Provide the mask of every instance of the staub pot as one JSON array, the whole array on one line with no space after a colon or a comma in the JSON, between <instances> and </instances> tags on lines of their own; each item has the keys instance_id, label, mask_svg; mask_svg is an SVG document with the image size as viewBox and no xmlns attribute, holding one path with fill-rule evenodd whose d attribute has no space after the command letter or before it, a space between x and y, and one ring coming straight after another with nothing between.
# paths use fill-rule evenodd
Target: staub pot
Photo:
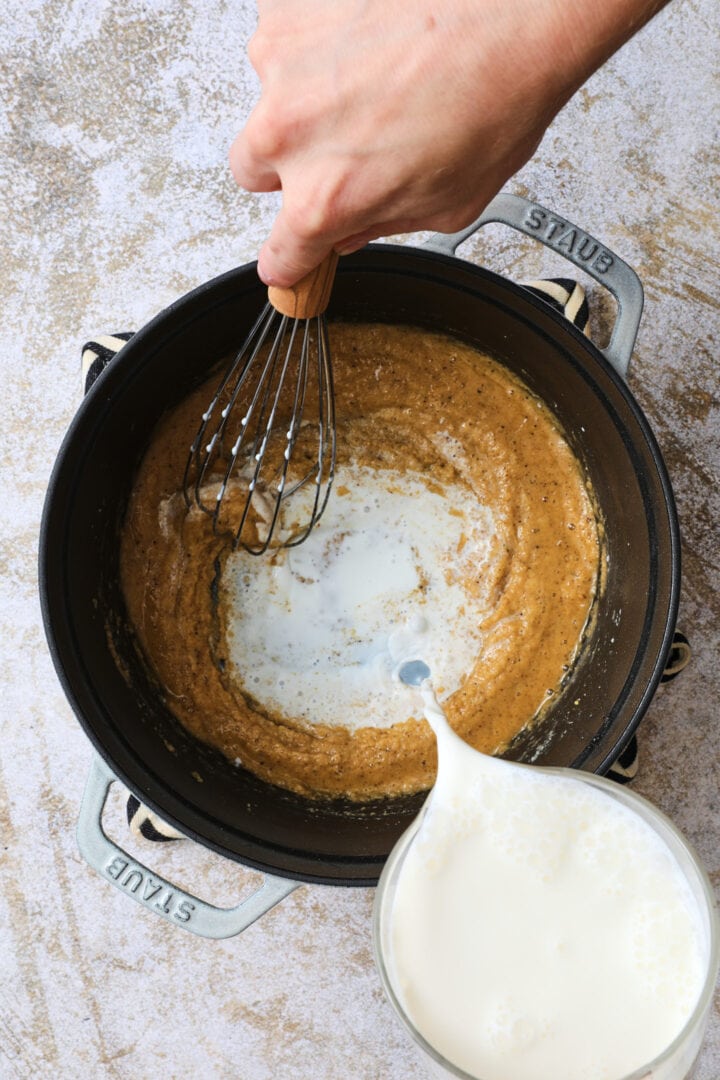
<instances>
[{"instance_id":1,"label":"staub pot","mask_svg":"<svg viewBox=\"0 0 720 1080\"><path fill-rule=\"evenodd\" d=\"M252 264L219 277L184 296L132 337L86 395L61 448L47 493L40 544L40 587L47 638L66 695L97 752L82 806L78 835L82 853L108 880L160 915L197 933L218 937L237 933L301 882L374 885L392 846L421 807L422 796L358 804L340 801L315 804L256 780L186 734L171 715L139 659L126 619L118 581L119 532L137 466L159 417L204 378L211 366L235 348L243 327L250 326L266 297ZM587 646L550 711L514 743L508 757L604 773L629 741L658 685L673 639L680 577L678 527L671 489L656 440L624 381L642 311L642 289L634 272L603 245L559 216L517 197L501 194L473 226L453 236L435 236L422 247L372 245L340 262L328 319L403 323L451 333L490 353L513 371L552 409L591 480L603 522L607 574ZM144 867L105 836L100 819L109 785L117 778L176 830L225 856L266 872L263 887L233 910L213 908ZM609 346L602 352L552 307L522 287L453 255L460 242L488 221L500 221L538 238L603 283L618 300L617 318Z\"/></svg>"}]
</instances>

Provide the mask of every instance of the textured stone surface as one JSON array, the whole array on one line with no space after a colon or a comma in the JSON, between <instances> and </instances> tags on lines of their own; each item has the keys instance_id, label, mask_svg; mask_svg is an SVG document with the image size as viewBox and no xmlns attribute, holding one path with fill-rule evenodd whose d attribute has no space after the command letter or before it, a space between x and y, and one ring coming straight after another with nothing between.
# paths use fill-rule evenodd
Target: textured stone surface
<instances>
[{"instance_id":1,"label":"textured stone surface","mask_svg":"<svg viewBox=\"0 0 720 1080\"><path fill-rule=\"evenodd\" d=\"M252 259L272 220L275 198L239 194L226 168L227 147L255 98L256 84L243 53L255 16L250 0L5 0L0 25L0 392L3 498L0 526L2 737L0 748L0 1075L11 1077L225 1077L383 1080L426 1076L382 996L370 953L371 891L303 887L239 938L219 944L198 940L146 914L89 870L76 851L74 827L91 750L59 687L44 640L36 591L36 546L43 495L58 445L79 401L79 345L97 332L137 328L179 294L230 267ZM684 538L685 572L680 622L695 649L691 668L657 695L642 725L639 789L670 815L696 845L716 885L720 887L719 583L717 545L720 386L718 381L720 242L718 126L720 13L716 0L677 0L587 84L556 120L534 159L510 185L577 221L623 255L642 275L648 299L630 383L658 435L675 485ZM219 903L232 903L252 875L189 843L159 850L144 842L135 849L162 871ZM559 270L557 259L493 226L462 253L518 280ZM716 1004L696 1080L715 1080L720 1074L720 1020ZM601 334L610 308L593 288ZM116 795L108 826L124 835Z\"/></svg>"}]
</instances>

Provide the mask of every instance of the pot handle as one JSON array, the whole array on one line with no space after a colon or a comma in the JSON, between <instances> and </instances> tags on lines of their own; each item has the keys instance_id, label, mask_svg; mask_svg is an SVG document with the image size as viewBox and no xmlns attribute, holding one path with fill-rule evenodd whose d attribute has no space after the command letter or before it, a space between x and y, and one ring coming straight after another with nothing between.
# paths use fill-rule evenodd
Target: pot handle
<instances>
[{"instance_id":1,"label":"pot handle","mask_svg":"<svg viewBox=\"0 0 720 1080\"><path fill-rule=\"evenodd\" d=\"M96 754L91 767L81 805L77 829L77 839L80 852L92 868L123 892L149 910L170 922L203 937L215 939L227 938L239 934L299 886L300 882L265 874L262 886L234 908L218 908L171 883L136 860L107 836L102 827L102 815L110 787L118 778Z\"/></svg>"},{"instance_id":2,"label":"pot handle","mask_svg":"<svg viewBox=\"0 0 720 1080\"><path fill-rule=\"evenodd\" d=\"M606 287L617 300L617 316L609 345L601 352L624 380L627 376L643 308L643 290L639 277L630 266L589 234L560 216L536 203L514 194L501 193L493 199L476 221L454 234L434 234L420 247L443 254L454 255L459 245L490 221L502 223L538 240L547 247L557 252Z\"/></svg>"}]
</instances>

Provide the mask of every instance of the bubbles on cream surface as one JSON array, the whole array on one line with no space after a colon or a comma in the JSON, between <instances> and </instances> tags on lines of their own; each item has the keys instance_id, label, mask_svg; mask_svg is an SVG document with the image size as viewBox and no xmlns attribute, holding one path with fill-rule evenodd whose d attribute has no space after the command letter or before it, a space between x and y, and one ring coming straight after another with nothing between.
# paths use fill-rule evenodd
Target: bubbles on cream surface
<instances>
[{"instance_id":1,"label":"bubbles on cream surface","mask_svg":"<svg viewBox=\"0 0 720 1080\"><path fill-rule=\"evenodd\" d=\"M429 476L352 465L337 471L335 489L319 525L299 547L281 549L271 558L258 559L239 549L227 559L222 584L229 658L244 687L262 707L291 717L352 728L389 726L417 714L416 704L393 677L400 662L423 651L434 657L436 680L443 699L453 693L474 665L482 645L478 628L488 603L484 585L484 569L493 557L497 527L491 511L480 505L470 489L462 484L439 485ZM314 493L311 486L293 496L302 514L301 497L311 501Z\"/></svg>"},{"instance_id":2,"label":"bubbles on cream surface","mask_svg":"<svg viewBox=\"0 0 720 1080\"><path fill-rule=\"evenodd\" d=\"M642 816L603 791L566 772L552 773L483 756L462 742L448 726L427 683L423 686L426 714L438 735L439 774L420 826L397 872L382 933L385 961L393 988L411 1021L429 1043L455 1065L484 1080L618 1080L653 1059L670 1044L690 1016L701 992L708 963L707 924L673 852ZM687 1058L657 1073L664 1080L679 1080L686 1075Z\"/></svg>"}]
</instances>

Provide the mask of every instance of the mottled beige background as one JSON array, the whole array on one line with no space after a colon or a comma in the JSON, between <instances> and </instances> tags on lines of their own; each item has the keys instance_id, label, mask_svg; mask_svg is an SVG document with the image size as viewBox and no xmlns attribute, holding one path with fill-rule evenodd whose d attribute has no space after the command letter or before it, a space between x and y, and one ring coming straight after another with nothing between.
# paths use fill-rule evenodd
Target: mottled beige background
<instances>
[{"instance_id":1,"label":"mottled beige background","mask_svg":"<svg viewBox=\"0 0 720 1080\"><path fill-rule=\"evenodd\" d=\"M36 594L36 545L43 495L58 446L79 399L79 345L97 332L136 328L177 295L236 264L252 259L272 220L275 199L238 193L226 168L226 149L254 99L257 85L243 54L255 13L248 0L4 0L0 17L0 408L2 412L0 850L0 1077L147 1077L330 1080L401 1080L426 1077L383 999L369 950L372 891L303 887L241 937L220 944L198 940L148 915L89 870L76 852L74 827L91 749L62 694L46 649ZM510 184L585 226L632 263L644 279L648 303L632 371L632 387L655 427L675 484L686 547L681 625L693 641L694 661L681 678L658 694L641 728L641 771L635 786L668 813L696 844L717 886L720 882L718 672L719 280L720 241L718 137L720 10L717 0L677 0L582 90L553 125L533 162ZM135 848L159 868L219 903L235 901L251 874L188 843L159 851L144 842ZM464 254L519 279L559 269L556 260L494 227ZM697 1080L720 1077L720 1018L715 1009ZM110 816L114 830L123 832L117 795ZM597 297L601 332L608 306Z\"/></svg>"}]
</instances>

